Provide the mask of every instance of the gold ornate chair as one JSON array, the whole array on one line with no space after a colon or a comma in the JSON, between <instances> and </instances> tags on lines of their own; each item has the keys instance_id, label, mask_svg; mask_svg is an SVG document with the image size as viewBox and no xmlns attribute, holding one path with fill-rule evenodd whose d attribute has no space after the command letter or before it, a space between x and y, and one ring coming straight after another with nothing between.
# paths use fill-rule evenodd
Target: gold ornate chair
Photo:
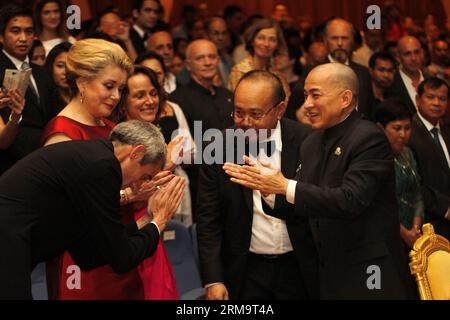
<instances>
[{"instance_id":1,"label":"gold ornate chair","mask_svg":"<svg viewBox=\"0 0 450 320\"><path fill-rule=\"evenodd\" d=\"M413 249L409 254L411 260L410 265L411 274L415 275L421 300L450 300L450 244L447 239L434 233L434 228L430 223L423 226L423 234L415 243Z\"/></svg>"}]
</instances>

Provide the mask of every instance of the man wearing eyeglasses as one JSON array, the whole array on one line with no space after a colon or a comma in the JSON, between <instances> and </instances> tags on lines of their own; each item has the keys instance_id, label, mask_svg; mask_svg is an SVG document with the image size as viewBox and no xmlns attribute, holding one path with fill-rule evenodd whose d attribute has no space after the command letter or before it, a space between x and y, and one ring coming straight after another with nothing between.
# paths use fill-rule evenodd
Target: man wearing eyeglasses
<instances>
[{"instance_id":1,"label":"man wearing eyeglasses","mask_svg":"<svg viewBox=\"0 0 450 320\"><path fill-rule=\"evenodd\" d=\"M287 203L286 199L272 194L264 194L232 183L222 168L222 162L209 165L203 165L200 172L196 221L198 226L198 239L202 280L207 292L207 299L212 300L237 299L247 300L284 299L309 299L318 297L315 279L316 265L316 253L313 243L310 229L306 219L282 219L270 215L276 209L286 213L293 210L293 206ZM294 177L299 164L299 149L310 128L282 117L286 107L284 100L285 96L282 84L278 77L267 71L251 71L243 76L236 88L234 96L234 110L232 114L237 141L231 141L229 133L225 135L224 154L228 160L231 153L236 162L242 161L238 144L244 139L251 145L258 141L257 146L260 153L250 152L253 159L270 163L274 170L281 170L286 176Z\"/></svg>"}]
</instances>

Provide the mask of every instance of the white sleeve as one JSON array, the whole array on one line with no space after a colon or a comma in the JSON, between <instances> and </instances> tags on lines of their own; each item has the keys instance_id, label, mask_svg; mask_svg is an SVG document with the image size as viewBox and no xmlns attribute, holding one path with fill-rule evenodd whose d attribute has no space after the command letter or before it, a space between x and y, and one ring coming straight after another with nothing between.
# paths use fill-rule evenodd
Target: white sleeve
<instances>
[{"instance_id":1,"label":"white sleeve","mask_svg":"<svg viewBox=\"0 0 450 320\"><path fill-rule=\"evenodd\" d=\"M297 181L293 180L289 180L288 186L286 194L286 198L287 202L292 203L290 204L295 204L295 193Z\"/></svg>"}]
</instances>

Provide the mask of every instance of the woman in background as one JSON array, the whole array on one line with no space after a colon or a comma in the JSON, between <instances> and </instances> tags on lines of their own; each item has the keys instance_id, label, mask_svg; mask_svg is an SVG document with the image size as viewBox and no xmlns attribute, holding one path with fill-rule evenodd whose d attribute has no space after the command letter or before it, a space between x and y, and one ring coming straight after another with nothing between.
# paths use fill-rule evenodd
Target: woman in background
<instances>
[{"instance_id":1,"label":"woman in background","mask_svg":"<svg viewBox=\"0 0 450 320\"><path fill-rule=\"evenodd\" d=\"M51 108L52 112L52 116L56 116L65 106L69 104L70 100L70 93L69 86L67 82L66 71L66 67L67 55L72 45L71 43L67 42L62 42L54 47L50 52L47 57L45 65L48 74L52 75L52 79L54 83L55 90L52 99L52 104Z\"/></svg>"},{"instance_id":2,"label":"woman in background","mask_svg":"<svg viewBox=\"0 0 450 320\"><path fill-rule=\"evenodd\" d=\"M38 38L42 43L45 49L46 55L58 44L64 41L68 41L73 43L77 40L69 35L65 26L66 18L65 12L66 10L65 5L59 0L39 0L34 7L34 20L36 28L36 34Z\"/></svg>"},{"instance_id":3,"label":"woman in background","mask_svg":"<svg viewBox=\"0 0 450 320\"><path fill-rule=\"evenodd\" d=\"M138 120L157 124L165 103L165 94L163 85L158 79L157 74L149 68L142 66L135 66L134 71L128 79L124 95L123 103L114 113L118 123L123 121ZM175 281L171 264L167 257L162 238L154 255L143 262L138 268L143 283L145 300L178 299ZM164 169L169 170L173 170L175 166L173 162L175 154L179 154L179 149L182 145L182 137L179 136L168 143L168 155L167 162ZM145 200L141 203L135 203L134 207L135 213L135 219L138 219L147 212L147 205Z\"/></svg>"},{"instance_id":4,"label":"woman in background","mask_svg":"<svg viewBox=\"0 0 450 320\"><path fill-rule=\"evenodd\" d=\"M181 108L176 103L166 100L166 93L163 94L160 100L163 102L159 112L157 123L160 127L165 138L167 144L179 133L184 136L183 156L184 160L190 158L195 153L195 145L185 116ZM159 54L150 51L139 56L135 63L149 68L155 72L157 76L159 84L163 86L165 82L165 78L167 71L162 58ZM181 221L188 227L192 224L192 211L190 190L186 187L182 202L175 215L174 218ZM174 173L185 178L189 184L188 175L180 165L174 169Z\"/></svg>"},{"instance_id":5,"label":"woman in background","mask_svg":"<svg viewBox=\"0 0 450 320\"><path fill-rule=\"evenodd\" d=\"M46 53L43 45L41 41L37 39L36 38L33 42L32 46L28 54L30 61L35 64L42 66L44 66L46 59Z\"/></svg>"},{"instance_id":6,"label":"woman in background","mask_svg":"<svg viewBox=\"0 0 450 320\"><path fill-rule=\"evenodd\" d=\"M376 122L384 131L390 143L394 155L396 179L396 192L400 221L400 234L406 246L407 253L413 247L414 243L421 235L421 227L423 222L424 212L424 205L421 191L420 178L418 173L417 164L412 152L406 145L411 135L411 128L412 116L403 104L394 100L387 100L380 104L376 111Z\"/></svg>"},{"instance_id":7,"label":"woman in background","mask_svg":"<svg viewBox=\"0 0 450 320\"><path fill-rule=\"evenodd\" d=\"M278 23L272 20L262 19L257 21L247 29L244 36L246 45L246 49L250 54L250 55L232 68L229 76L228 89L233 92L242 76L246 73L253 70L265 70L273 72L279 76L286 94L286 103L290 95L290 89L288 84L284 78L276 72L274 58L281 54L287 54L287 49L282 31Z\"/></svg>"}]
</instances>

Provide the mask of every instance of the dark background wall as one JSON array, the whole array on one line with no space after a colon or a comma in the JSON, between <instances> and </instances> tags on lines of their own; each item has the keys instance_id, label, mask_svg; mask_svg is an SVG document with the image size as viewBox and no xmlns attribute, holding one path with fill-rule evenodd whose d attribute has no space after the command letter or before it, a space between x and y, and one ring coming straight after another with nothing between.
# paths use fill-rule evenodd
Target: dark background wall
<instances>
[{"instance_id":1,"label":"dark background wall","mask_svg":"<svg viewBox=\"0 0 450 320\"><path fill-rule=\"evenodd\" d=\"M179 22L182 7L186 4L190 4L197 5L204 2L208 4L210 14L218 14L226 5L233 4L241 6L247 14L261 13L268 16L272 10L272 7L279 2L287 4L294 18L299 18L303 16L308 16L312 19L313 23L318 23L332 16L339 16L349 20L359 28L364 26L367 7L374 4L382 6L385 0L286 0L282 1L272 0L211 0L207 1L203 0L173 0L173 8L171 20L174 25ZM406 16L410 16L420 24L428 13L433 14L439 24L443 26L447 17L441 0L396 0L395 2L400 6ZM128 0L98 0L89 2L94 13L113 3L124 13L131 12L132 5L132 1Z\"/></svg>"}]
</instances>

